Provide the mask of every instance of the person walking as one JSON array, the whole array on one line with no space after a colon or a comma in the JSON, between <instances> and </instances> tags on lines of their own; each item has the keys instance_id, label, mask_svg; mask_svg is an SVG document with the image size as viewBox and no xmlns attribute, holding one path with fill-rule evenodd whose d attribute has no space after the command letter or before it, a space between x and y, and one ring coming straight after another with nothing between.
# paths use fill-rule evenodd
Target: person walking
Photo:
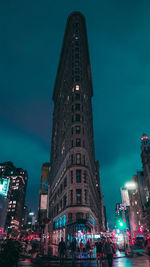
<instances>
[{"instance_id":1,"label":"person walking","mask_svg":"<svg viewBox=\"0 0 150 267\"><path fill-rule=\"evenodd\" d=\"M63 237L62 237L60 242L59 243L58 249L60 260L60 264L63 263L64 258L66 250L66 245L64 241L63 242Z\"/></svg>"},{"instance_id":2,"label":"person walking","mask_svg":"<svg viewBox=\"0 0 150 267\"><path fill-rule=\"evenodd\" d=\"M76 240L77 239L73 238L70 246L71 250L72 258L72 262L74 265L75 259L76 245Z\"/></svg>"},{"instance_id":3,"label":"person walking","mask_svg":"<svg viewBox=\"0 0 150 267\"><path fill-rule=\"evenodd\" d=\"M103 245L103 244L100 240L99 238L98 240L95 244L96 250L96 262L98 267L98 260L100 260L100 267L102 267L103 257L104 250Z\"/></svg>"},{"instance_id":4,"label":"person walking","mask_svg":"<svg viewBox=\"0 0 150 267\"><path fill-rule=\"evenodd\" d=\"M113 265L113 255L115 251L114 248L113 243L112 243L110 238L108 238L105 243L105 252L107 256L108 264L109 267L112 267Z\"/></svg>"}]
</instances>

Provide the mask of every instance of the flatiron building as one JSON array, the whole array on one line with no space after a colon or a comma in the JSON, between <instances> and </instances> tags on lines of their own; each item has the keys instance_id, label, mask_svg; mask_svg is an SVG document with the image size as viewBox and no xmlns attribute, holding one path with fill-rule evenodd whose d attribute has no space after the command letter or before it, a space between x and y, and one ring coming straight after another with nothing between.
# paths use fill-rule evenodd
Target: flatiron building
<instances>
[{"instance_id":1,"label":"flatiron building","mask_svg":"<svg viewBox=\"0 0 150 267\"><path fill-rule=\"evenodd\" d=\"M86 241L88 237L98 233L104 230L104 213L99 174L99 163L95 159L93 128L92 103L93 90L92 85L90 65L85 19L83 15L78 12L74 12L68 17L61 54L53 95L54 106L52 139L51 146L51 169L49 175L49 183L50 185L49 200L50 236L53 243L58 243L61 237L71 240L75 236L79 241L82 239Z\"/></svg>"}]
</instances>

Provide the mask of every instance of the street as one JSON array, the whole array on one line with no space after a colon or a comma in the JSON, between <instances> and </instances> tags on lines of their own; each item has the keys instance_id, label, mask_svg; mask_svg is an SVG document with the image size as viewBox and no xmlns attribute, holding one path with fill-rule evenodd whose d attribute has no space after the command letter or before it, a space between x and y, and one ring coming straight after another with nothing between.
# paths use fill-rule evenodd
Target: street
<instances>
[{"instance_id":1,"label":"street","mask_svg":"<svg viewBox=\"0 0 150 267\"><path fill-rule=\"evenodd\" d=\"M60 265L58 261L50 261L44 262L41 264L32 264L29 259L25 261L20 261L19 266L20 267L44 267L49 266L53 267L60 266L68 267L72 266L83 267L91 267L89 266L97 267L96 261L94 260L78 260L73 266L71 261L66 261L65 260L64 265ZM147 256L136 256L132 258L130 258L124 257L115 259L113 265L113 267L150 267L150 261L149 261ZM103 267L107 267L107 260L103 265Z\"/></svg>"}]
</instances>

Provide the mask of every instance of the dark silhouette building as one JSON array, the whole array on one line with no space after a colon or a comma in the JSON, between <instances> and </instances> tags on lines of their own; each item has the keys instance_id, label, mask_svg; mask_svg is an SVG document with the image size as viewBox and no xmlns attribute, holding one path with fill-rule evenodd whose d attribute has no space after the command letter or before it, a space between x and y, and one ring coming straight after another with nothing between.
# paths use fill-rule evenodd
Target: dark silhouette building
<instances>
[{"instance_id":1,"label":"dark silhouette building","mask_svg":"<svg viewBox=\"0 0 150 267\"><path fill-rule=\"evenodd\" d=\"M93 92L90 65L85 19L83 15L78 12L74 12L69 17L67 22L63 45L57 74L53 96L54 105L52 138L51 149L51 169L49 174L50 194L49 199L50 235L53 239L53 243L58 243L61 237L71 239L75 237L79 240L88 238L88 235L98 233L104 229L104 212L99 173L99 163L95 159L92 108L92 101Z\"/></svg>"}]
</instances>

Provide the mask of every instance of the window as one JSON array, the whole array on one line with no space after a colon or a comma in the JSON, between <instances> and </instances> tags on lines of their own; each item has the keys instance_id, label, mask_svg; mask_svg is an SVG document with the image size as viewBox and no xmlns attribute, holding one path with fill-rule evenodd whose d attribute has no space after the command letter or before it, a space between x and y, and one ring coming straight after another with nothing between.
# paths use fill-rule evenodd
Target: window
<instances>
[{"instance_id":1,"label":"window","mask_svg":"<svg viewBox=\"0 0 150 267\"><path fill-rule=\"evenodd\" d=\"M71 171L71 184L73 184L73 171Z\"/></svg>"},{"instance_id":2,"label":"window","mask_svg":"<svg viewBox=\"0 0 150 267\"><path fill-rule=\"evenodd\" d=\"M85 155L83 155L83 165L85 165Z\"/></svg>"},{"instance_id":3,"label":"window","mask_svg":"<svg viewBox=\"0 0 150 267\"><path fill-rule=\"evenodd\" d=\"M70 202L72 206L73 203L73 190L70 190Z\"/></svg>"},{"instance_id":4,"label":"window","mask_svg":"<svg viewBox=\"0 0 150 267\"><path fill-rule=\"evenodd\" d=\"M83 173L83 177L84 183L87 183L87 173L86 169Z\"/></svg>"},{"instance_id":5,"label":"window","mask_svg":"<svg viewBox=\"0 0 150 267\"><path fill-rule=\"evenodd\" d=\"M66 207L67 203L67 198L66 194L63 198L63 207Z\"/></svg>"},{"instance_id":6,"label":"window","mask_svg":"<svg viewBox=\"0 0 150 267\"><path fill-rule=\"evenodd\" d=\"M80 189L76 189L76 200L77 204L81 204L82 202L82 190Z\"/></svg>"},{"instance_id":7,"label":"window","mask_svg":"<svg viewBox=\"0 0 150 267\"><path fill-rule=\"evenodd\" d=\"M76 121L79 122L80 122L80 114L76 114Z\"/></svg>"},{"instance_id":8,"label":"window","mask_svg":"<svg viewBox=\"0 0 150 267\"><path fill-rule=\"evenodd\" d=\"M71 129L72 134L73 136L73 126Z\"/></svg>"},{"instance_id":9,"label":"window","mask_svg":"<svg viewBox=\"0 0 150 267\"><path fill-rule=\"evenodd\" d=\"M81 140L80 139L76 139L76 147L80 147L81 145Z\"/></svg>"},{"instance_id":10,"label":"window","mask_svg":"<svg viewBox=\"0 0 150 267\"><path fill-rule=\"evenodd\" d=\"M72 122L74 122L74 115L72 115Z\"/></svg>"},{"instance_id":11,"label":"window","mask_svg":"<svg viewBox=\"0 0 150 267\"><path fill-rule=\"evenodd\" d=\"M83 139L83 146L85 149L85 141Z\"/></svg>"},{"instance_id":12,"label":"window","mask_svg":"<svg viewBox=\"0 0 150 267\"><path fill-rule=\"evenodd\" d=\"M80 104L78 102L75 106L75 110L78 111L80 111Z\"/></svg>"},{"instance_id":13,"label":"window","mask_svg":"<svg viewBox=\"0 0 150 267\"><path fill-rule=\"evenodd\" d=\"M78 220L83 219L83 213L82 212L78 212L77 214L76 212L76 219Z\"/></svg>"},{"instance_id":14,"label":"window","mask_svg":"<svg viewBox=\"0 0 150 267\"><path fill-rule=\"evenodd\" d=\"M76 164L79 165L81 164L81 155L82 154L78 153L76 155Z\"/></svg>"},{"instance_id":15,"label":"window","mask_svg":"<svg viewBox=\"0 0 150 267\"><path fill-rule=\"evenodd\" d=\"M73 153L71 156L71 164L75 163L73 161Z\"/></svg>"},{"instance_id":16,"label":"window","mask_svg":"<svg viewBox=\"0 0 150 267\"><path fill-rule=\"evenodd\" d=\"M87 205L87 194L88 194L86 189L84 190L85 198L85 202Z\"/></svg>"},{"instance_id":17,"label":"window","mask_svg":"<svg viewBox=\"0 0 150 267\"><path fill-rule=\"evenodd\" d=\"M80 126L76 126L76 134L80 134Z\"/></svg>"},{"instance_id":18,"label":"window","mask_svg":"<svg viewBox=\"0 0 150 267\"><path fill-rule=\"evenodd\" d=\"M67 186L67 177L65 177L64 182L64 188L68 187Z\"/></svg>"},{"instance_id":19,"label":"window","mask_svg":"<svg viewBox=\"0 0 150 267\"><path fill-rule=\"evenodd\" d=\"M81 183L81 170L76 170L76 181L77 183Z\"/></svg>"},{"instance_id":20,"label":"window","mask_svg":"<svg viewBox=\"0 0 150 267\"><path fill-rule=\"evenodd\" d=\"M76 93L75 98L76 100L80 100L80 94L78 93Z\"/></svg>"},{"instance_id":21,"label":"window","mask_svg":"<svg viewBox=\"0 0 150 267\"><path fill-rule=\"evenodd\" d=\"M71 147L73 147L73 139L71 142Z\"/></svg>"},{"instance_id":22,"label":"window","mask_svg":"<svg viewBox=\"0 0 150 267\"><path fill-rule=\"evenodd\" d=\"M72 104L72 112L74 112L74 106Z\"/></svg>"}]
</instances>

